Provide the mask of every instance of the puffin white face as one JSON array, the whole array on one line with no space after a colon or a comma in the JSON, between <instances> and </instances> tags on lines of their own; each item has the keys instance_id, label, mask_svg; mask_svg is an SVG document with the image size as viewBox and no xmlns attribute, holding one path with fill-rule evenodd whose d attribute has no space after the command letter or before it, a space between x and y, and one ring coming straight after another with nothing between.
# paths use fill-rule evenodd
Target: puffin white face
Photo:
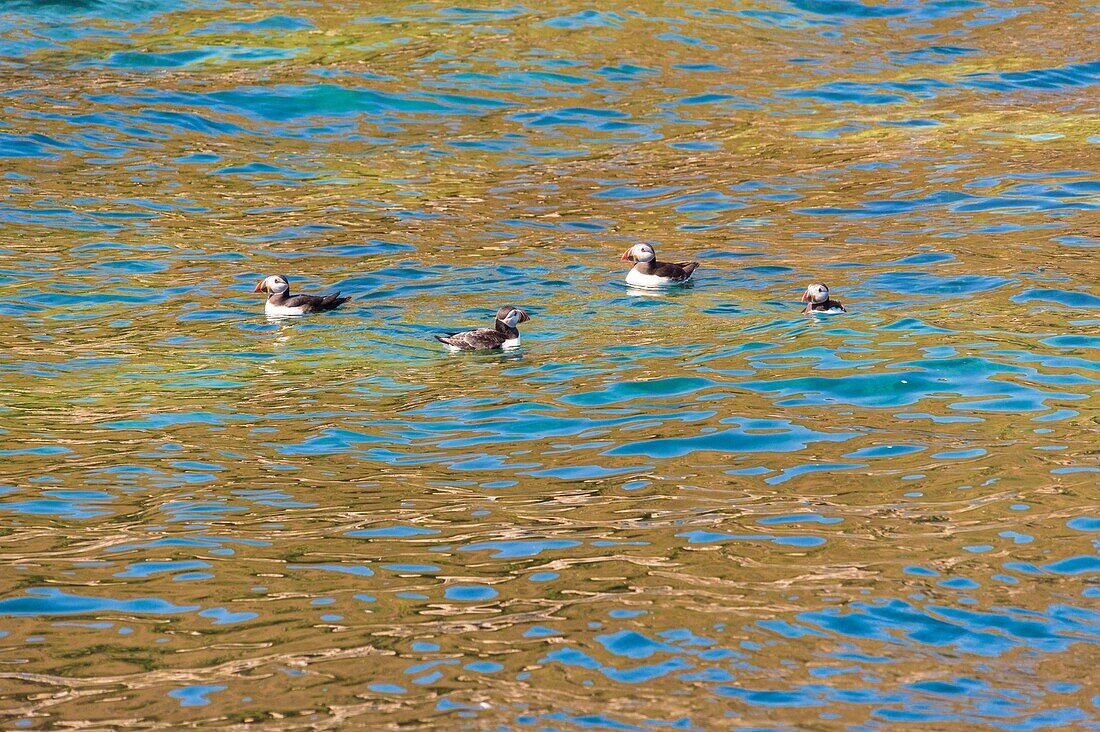
<instances>
[{"instance_id":1,"label":"puffin white face","mask_svg":"<svg viewBox=\"0 0 1100 732\"><path fill-rule=\"evenodd\" d=\"M286 278L281 275L274 275L266 278L257 285L254 292L267 292L273 294L278 294L289 290L289 284Z\"/></svg>"},{"instance_id":2,"label":"puffin white face","mask_svg":"<svg viewBox=\"0 0 1100 732\"><path fill-rule=\"evenodd\" d=\"M508 308L504 316L499 318L504 323L510 327L516 327L517 324L524 321L529 320L529 316L523 310L516 308Z\"/></svg>"},{"instance_id":3,"label":"puffin white face","mask_svg":"<svg viewBox=\"0 0 1100 732\"><path fill-rule=\"evenodd\" d=\"M806 291L801 298L802 302L818 304L826 302L829 298L829 291L826 285L819 283L815 283L807 287Z\"/></svg>"},{"instance_id":4,"label":"puffin white face","mask_svg":"<svg viewBox=\"0 0 1100 732\"><path fill-rule=\"evenodd\" d=\"M621 258L622 261L649 262L655 260L655 252L651 245L647 244L638 244L625 251Z\"/></svg>"}]
</instances>

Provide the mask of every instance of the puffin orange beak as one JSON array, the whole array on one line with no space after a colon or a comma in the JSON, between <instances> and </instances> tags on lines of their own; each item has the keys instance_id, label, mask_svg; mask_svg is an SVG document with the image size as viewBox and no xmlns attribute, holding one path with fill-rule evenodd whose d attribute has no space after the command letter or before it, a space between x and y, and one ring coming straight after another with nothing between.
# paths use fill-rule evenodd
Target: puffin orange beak
<instances>
[{"instance_id":1,"label":"puffin orange beak","mask_svg":"<svg viewBox=\"0 0 1100 732\"><path fill-rule=\"evenodd\" d=\"M801 302L805 303L809 302L811 298L810 293L808 288L801 296Z\"/></svg>"},{"instance_id":2,"label":"puffin orange beak","mask_svg":"<svg viewBox=\"0 0 1100 732\"><path fill-rule=\"evenodd\" d=\"M520 318L519 322L525 322L531 320L525 310L519 309L518 311L520 314Z\"/></svg>"},{"instance_id":3,"label":"puffin orange beak","mask_svg":"<svg viewBox=\"0 0 1100 732\"><path fill-rule=\"evenodd\" d=\"M265 285L266 280L265 280L258 283L255 287L254 292L258 293L267 291Z\"/></svg>"},{"instance_id":4,"label":"puffin orange beak","mask_svg":"<svg viewBox=\"0 0 1100 732\"><path fill-rule=\"evenodd\" d=\"M633 246L631 248L625 251L621 257L621 261L636 261L633 255Z\"/></svg>"}]
</instances>

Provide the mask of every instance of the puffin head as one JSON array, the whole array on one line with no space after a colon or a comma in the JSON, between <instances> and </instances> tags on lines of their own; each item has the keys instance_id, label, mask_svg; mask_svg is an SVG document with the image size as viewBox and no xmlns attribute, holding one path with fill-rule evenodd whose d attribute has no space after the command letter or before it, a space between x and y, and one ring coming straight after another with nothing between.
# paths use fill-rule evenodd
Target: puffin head
<instances>
[{"instance_id":1,"label":"puffin head","mask_svg":"<svg viewBox=\"0 0 1100 732\"><path fill-rule=\"evenodd\" d=\"M277 294L285 292L289 290L289 283L286 277L282 275L274 275L267 277L256 285L254 292L265 292L273 294Z\"/></svg>"},{"instance_id":2,"label":"puffin head","mask_svg":"<svg viewBox=\"0 0 1100 732\"><path fill-rule=\"evenodd\" d=\"M621 261L648 262L655 260L655 252L652 246L646 243L635 245L622 254Z\"/></svg>"},{"instance_id":3,"label":"puffin head","mask_svg":"<svg viewBox=\"0 0 1100 732\"><path fill-rule=\"evenodd\" d=\"M509 305L499 308L496 314L496 320L500 321L513 328L519 323L528 321L530 318L524 310Z\"/></svg>"},{"instance_id":4,"label":"puffin head","mask_svg":"<svg viewBox=\"0 0 1100 732\"><path fill-rule=\"evenodd\" d=\"M827 286L821 283L815 283L808 286L801 298L802 302L807 303L820 304L829 300L829 290Z\"/></svg>"}]
</instances>

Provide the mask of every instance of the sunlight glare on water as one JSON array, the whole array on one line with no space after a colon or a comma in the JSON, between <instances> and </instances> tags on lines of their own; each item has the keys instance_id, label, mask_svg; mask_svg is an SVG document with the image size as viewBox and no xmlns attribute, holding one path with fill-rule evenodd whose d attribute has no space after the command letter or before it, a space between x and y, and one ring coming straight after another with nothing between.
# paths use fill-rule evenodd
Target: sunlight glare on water
<instances>
[{"instance_id":1,"label":"sunlight glare on water","mask_svg":"<svg viewBox=\"0 0 1100 732\"><path fill-rule=\"evenodd\" d=\"M0 461L0 716L4 729L228 727L254 720L272 729L802 729L1085 728L1100 724L1097 462L1100 296L1096 289L1098 229L1096 8L1073 2L854 0L495 5L209 0L0 0L0 148L5 194L0 201ZM449 355L431 335L489 323L502 304L526 308L521 351ZM699 260L694 286L658 293L627 289L622 251L644 241L670 260ZM340 289L355 299L325 316L268 321L256 281L281 272L302 293ZM809 282L824 281L849 314L804 317L798 298Z\"/></svg>"}]
</instances>

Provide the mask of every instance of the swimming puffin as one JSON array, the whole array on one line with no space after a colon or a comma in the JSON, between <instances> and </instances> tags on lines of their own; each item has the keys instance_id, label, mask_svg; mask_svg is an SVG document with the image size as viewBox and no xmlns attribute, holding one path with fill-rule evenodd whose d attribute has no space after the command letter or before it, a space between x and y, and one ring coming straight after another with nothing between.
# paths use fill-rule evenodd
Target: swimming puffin
<instances>
[{"instance_id":1,"label":"swimming puffin","mask_svg":"<svg viewBox=\"0 0 1100 732\"><path fill-rule=\"evenodd\" d=\"M483 328L434 337L453 351L501 349L517 348L520 344L520 335L516 325L531 319L524 310L508 305L498 309L495 317L494 328Z\"/></svg>"},{"instance_id":2,"label":"swimming puffin","mask_svg":"<svg viewBox=\"0 0 1100 732\"><path fill-rule=\"evenodd\" d=\"M802 313L835 311L847 312L843 305L838 301L830 299L829 290L825 284L819 283L815 283L808 286L801 298L802 302L807 303Z\"/></svg>"},{"instance_id":3,"label":"swimming puffin","mask_svg":"<svg viewBox=\"0 0 1100 732\"><path fill-rule=\"evenodd\" d=\"M653 246L644 243L633 246L622 255L621 260L638 262L626 275L626 283L638 287L649 288L683 284L687 283L698 266L698 262L688 262L674 263L657 261Z\"/></svg>"},{"instance_id":4,"label":"swimming puffin","mask_svg":"<svg viewBox=\"0 0 1100 732\"><path fill-rule=\"evenodd\" d=\"M298 315L333 310L350 299L350 297L341 297L339 292L320 296L300 294L292 296L289 292L289 281L284 275L274 275L267 277L255 286L254 292L266 292L270 293L265 305L265 313L270 316L283 316Z\"/></svg>"}]
</instances>

